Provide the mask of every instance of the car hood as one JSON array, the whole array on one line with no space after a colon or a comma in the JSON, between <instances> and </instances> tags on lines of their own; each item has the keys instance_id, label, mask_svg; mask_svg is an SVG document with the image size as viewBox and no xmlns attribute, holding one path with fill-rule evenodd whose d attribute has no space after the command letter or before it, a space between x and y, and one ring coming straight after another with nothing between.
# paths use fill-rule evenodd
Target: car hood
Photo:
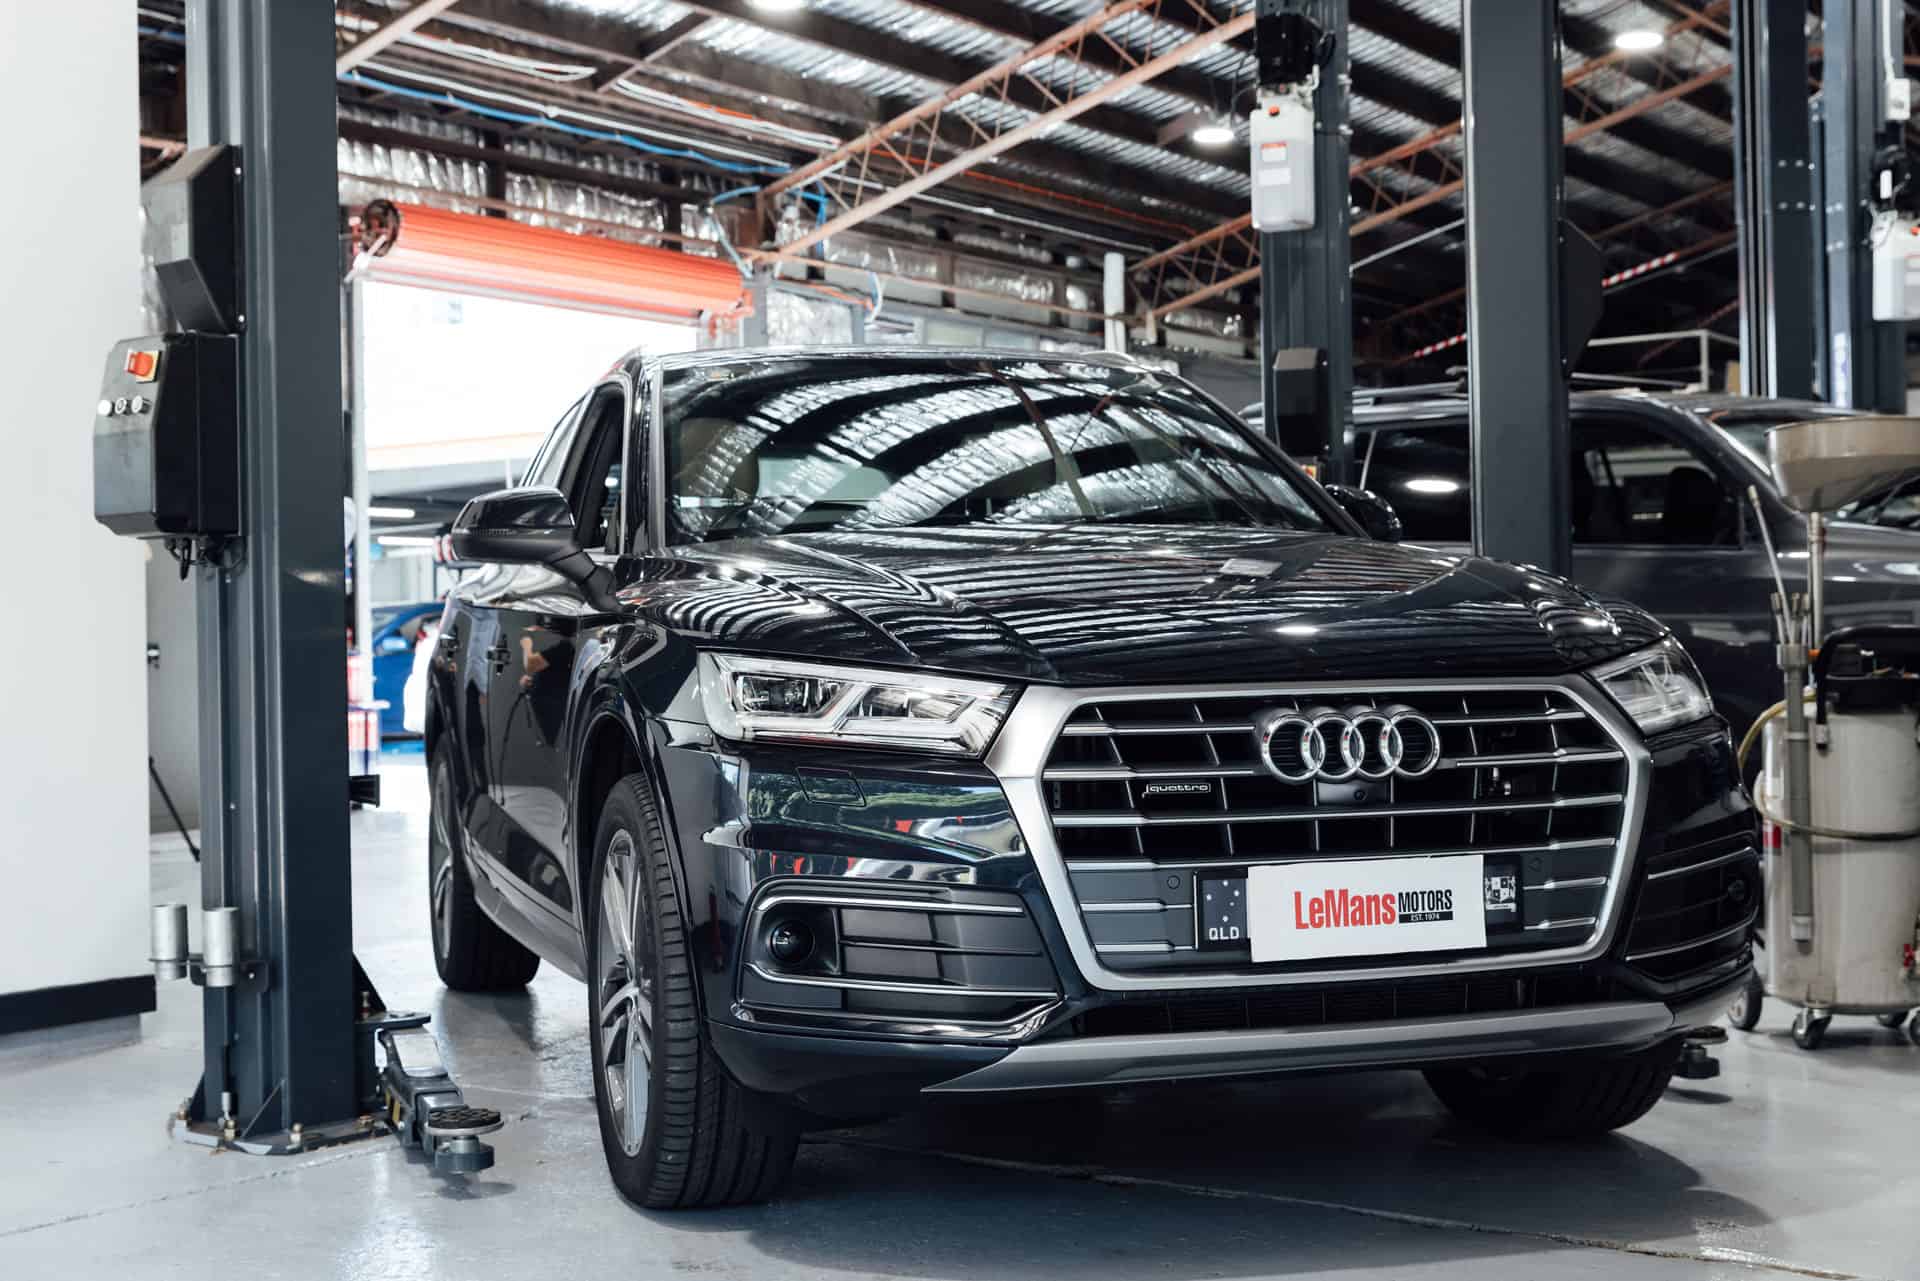
<instances>
[{"instance_id":1,"label":"car hood","mask_svg":"<svg viewBox=\"0 0 1920 1281\"><path fill-rule=\"evenodd\" d=\"M629 612L699 645L845 662L930 668L1027 681L1072 684L1561 674L1645 645L1664 630L1633 606L1603 603L1562 580L1517 566L1358 538L1219 526L1071 525L842 532L695 545L650 560L620 595Z\"/></svg>"}]
</instances>

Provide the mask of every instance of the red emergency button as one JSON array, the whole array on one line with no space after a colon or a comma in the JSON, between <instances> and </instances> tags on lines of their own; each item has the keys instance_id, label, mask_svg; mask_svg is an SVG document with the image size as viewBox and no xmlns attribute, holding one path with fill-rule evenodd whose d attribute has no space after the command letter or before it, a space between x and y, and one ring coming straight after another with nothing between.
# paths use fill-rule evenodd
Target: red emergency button
<instances>
[{"instance_id":1,"label":"red emergency button","mask_svg":"<svg viewBox=\"0 0 1920 1281\"><path fill-rule=\"evenodd\" d=\"M125 372L138 381L150 382L155 380L160 353L156 350L136 350L128 351L125 361Z\"/></svg>"}]
</instances>

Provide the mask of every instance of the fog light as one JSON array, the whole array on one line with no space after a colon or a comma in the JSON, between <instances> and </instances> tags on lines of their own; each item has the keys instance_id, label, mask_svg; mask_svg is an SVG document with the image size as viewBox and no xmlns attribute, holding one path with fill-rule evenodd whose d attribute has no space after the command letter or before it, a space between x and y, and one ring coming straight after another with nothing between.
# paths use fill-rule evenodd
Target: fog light
<instances>
[{"instance_id":1,"label":"fog light","mask_svg":"<svg viewBox=\"0 0 1920 1281\"><path fill-rule=\"evenodd\" d=\"M802 922L791 920L784 920L775 924L768 933L767 946L769 954L775 962L785 967L793 967L802 964L812 955L814 948L814 938L811 929Z\"/></svg>"}]
</instances>

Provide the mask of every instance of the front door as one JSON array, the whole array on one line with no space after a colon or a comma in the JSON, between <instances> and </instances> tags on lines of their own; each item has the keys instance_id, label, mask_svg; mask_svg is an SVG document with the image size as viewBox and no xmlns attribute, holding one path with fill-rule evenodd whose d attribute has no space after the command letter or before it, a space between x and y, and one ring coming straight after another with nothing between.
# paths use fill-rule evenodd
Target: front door
<instances>
[{"instance_id":1,"label":"front door","mask_svg":"<svg viewBox=\"0 0 1920 1281\"><path fill-rule=\"evenodd\" d=\"M569 694L581 647L608 618L576 584L543 567L522 567L495 600L499 628L490 695L494 747L493 796L505 821L501 859L507 871L526 883L543 904L569 916L575 907L568 865ZM574 514L580 543L599 557L608 557L622 545L621 490L629 399L623 386L611 383L595 392L558 480Z\"/></svg>"}]
</instances>

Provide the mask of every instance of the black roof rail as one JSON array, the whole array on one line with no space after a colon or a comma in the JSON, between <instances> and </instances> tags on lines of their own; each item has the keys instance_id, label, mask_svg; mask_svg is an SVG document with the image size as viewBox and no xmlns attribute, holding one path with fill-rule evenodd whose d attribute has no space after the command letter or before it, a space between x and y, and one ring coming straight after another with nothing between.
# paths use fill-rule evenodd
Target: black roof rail
<instances>
[{"instance_id":1,"label":"black roof rail","mask_svg":"<svg viewBox=\"0 0 1920 1281\"><path fill-rule=\"evenodd\" d=\"M1574 385L1627 390L1644 389L1669 391L1687 389L1691 384L1685 381L1631 376L1611 375L1576 371L1570 375L1570 382Z\"/></svg>"},{"instance_id":2,"label":"black roof rail","mask_svg":"<svg viewBox=\"0 0 1920 1281\"><path fill-rule=\"evenodd\" d=\"M1466 389L1464 377L1441 382L1385 387L1356 387L1353 392L1353 401L1358 404L1388 403L1407 400L1420 400L1464 394Z\"/></svg>"}]
</instances>

